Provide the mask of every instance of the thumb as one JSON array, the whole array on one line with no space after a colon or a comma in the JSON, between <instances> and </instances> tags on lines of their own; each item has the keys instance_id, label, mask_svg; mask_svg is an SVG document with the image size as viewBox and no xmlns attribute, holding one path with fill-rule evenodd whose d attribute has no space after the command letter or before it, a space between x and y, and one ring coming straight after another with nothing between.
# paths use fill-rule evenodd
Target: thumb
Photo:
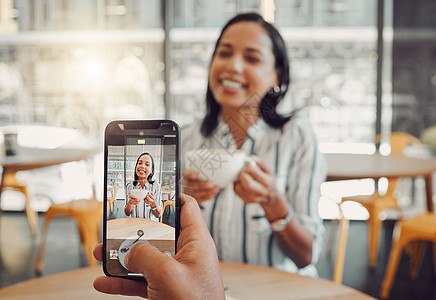
<instances>
[{"instance_id":1,"label":"thumb","mask_svg":"<svg viewBox=\"0 0 436 300\"><path fill-rule=\"evenodd\" d=\"M271 174L270 170L268 168L265 163L263 159L257 156L252 155L252 156L249 157L252 158L255 162L257 167L259 167L264 173Z\"/></svg>"},{"instance_id":2,"label":"thumb","mask_svg":"<svg viewBox=\"0 0 436 300\"><path fill-rule=\"evenodd\" d=\"M172 258L164 254L159 250L155 247L147 243L140 242L132 247L125 259L125 264L127 268L133 272L143 274L146 279L151 274L155 274L162 271L162 265L169 262L167 260L173 260Z\"/></svg>"}]
</instances>

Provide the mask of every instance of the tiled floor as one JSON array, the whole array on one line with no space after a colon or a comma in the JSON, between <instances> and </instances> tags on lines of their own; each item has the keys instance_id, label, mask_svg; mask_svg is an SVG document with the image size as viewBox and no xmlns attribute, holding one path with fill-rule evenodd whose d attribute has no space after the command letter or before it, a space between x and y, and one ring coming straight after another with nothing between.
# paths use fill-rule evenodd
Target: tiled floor
<instances>
[{"instance_id":1,"label":"tiled floor","mask_svg":"<svg viewBox=\"0 0 436 300\"><path fill-rule=\"evenodd\" d=\"M0 218L0 287L4 287L15 283L35 277L34 266L40 241L39 237L32 239L30 233L24 213L20 212L3 212ZM361 221L352 221L350 226L345 265L343 284L354 288L373 296L378 297L390 246L390 240L394 222L392 221L385 222L383 237L377 270L373 271L368 270L366 231L366 224ZM42 275L47 275L75 269L86 265L85 255L80 250L80 243L75 222L69 219L54 219L49 228L49 232L45 254ZM395 280L390 299L436 299L436 286L435 278L432 274L430 247L427 247L426 254L417 279L412 281L408 276L408 259L403 255ZM318 265L318 269L321 277L331 279L334 259L330 257L324 251L321 255ZM43 213L39 217L40 227L43 222ZM328 233L330 222L326 222L326 232Z\"/></svg>"}]
</instances>

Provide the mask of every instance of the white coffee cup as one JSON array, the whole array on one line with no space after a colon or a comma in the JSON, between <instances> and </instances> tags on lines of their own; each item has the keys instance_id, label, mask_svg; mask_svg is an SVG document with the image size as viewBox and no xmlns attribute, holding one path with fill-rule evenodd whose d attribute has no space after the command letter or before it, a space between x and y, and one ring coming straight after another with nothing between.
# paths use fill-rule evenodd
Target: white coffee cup
<instances>
[{"instance_id":1,"label":"white coffee cup","mask_svg":"<svg viewBox=\"0 0 436 300\"><path fill-rule=\"evenodd\" d=\"M220 187L224 187L236 181L240 172L245 166L247 162L256 167L256 164L254 160L244 152L240 150L232 151L225 149L198 149L187 152L185 161L187 169L196 171L198 173L201 180L207 180L211 181Z\"/></svg>"},{"instance_id":2,"label":"white coffee cup","mask_svg":"<svg viewBox=\"0 0 436 300\"><path fill-rule=\"evenodd\" d=\"M133 189L130 191L130 195L131 195L140 200L142 200L147 196L148 192L148 190L142 189Z\"/></svg>"}]
</instances>

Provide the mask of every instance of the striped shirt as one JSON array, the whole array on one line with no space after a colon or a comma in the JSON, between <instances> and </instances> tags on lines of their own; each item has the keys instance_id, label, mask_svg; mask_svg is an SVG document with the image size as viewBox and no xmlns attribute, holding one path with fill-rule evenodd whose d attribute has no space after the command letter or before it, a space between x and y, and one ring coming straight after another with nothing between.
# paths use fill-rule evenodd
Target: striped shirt
<instances>
[{"instance_id":1,"label":"striped shirt","mask_svg":"<svg viewBox=\"0 0 436 300\"><path fill-rule=\"evenodd\" d=\"M150 205L146 204L144 201L140 201L137 205L132 205L132 209L130 217L135 218L143 218L152 220L159 221L159 218L155 217L152 212ZM153 192L155 198L155 202L158 208L161 208L161 188L159 183L155 181L152 185L147 181L144 188ZM141 186L138 182L136 186L131 182L126 185L126 190L125 207L129 199L129 196L132 189L141 189Z\"/></svg>"},{"instance_id":2,"label":"striped shirt","mask_svg":"<svg viewBox=\"0 0 436 300\"><path fill-rule=\"evenodd\" d=\"M312 263L304 268L299 269L294 262L283 253L275 239L269 223L261 206L256 203L246 204L235 194L232 183L221 189L215 198L203 202L201 206L202 212L216 245L219 259L226 261L247 263L268 266L294 273L298 273L309 276L317 276L315 265L320 253L324 228L318 213L318 204L320 196L320 184L325 181L327 173L327 163L318 149L316 138L307 119L299 112L280 129L272 128L260 119L248 129L246 139L240 149L250 155L255 155L263 159L271 173L275 175L277 189L284 197L295 212L293 216L313 235L314 241L312 247ZM218 127L209 138L204 138L199 131L201 120L197 120L182 129L181 143L182 157L189 151L204 148L223 148L236 151L237 147L227 124L220 119ZM184 164L182 159L182 170L184 171Z\"/></svg>"}]
</instances>

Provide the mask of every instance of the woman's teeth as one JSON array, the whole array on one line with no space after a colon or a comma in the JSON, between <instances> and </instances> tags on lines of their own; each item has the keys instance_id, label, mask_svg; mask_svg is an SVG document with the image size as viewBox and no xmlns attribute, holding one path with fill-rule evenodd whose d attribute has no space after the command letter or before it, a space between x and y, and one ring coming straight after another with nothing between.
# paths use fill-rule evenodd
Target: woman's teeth
<instances>
[{"instance_id":1,"label":"woman's teeth","mask_svg":"<svg viewBox=\"0 0 436 300\"><path fill-rule=\"evenodd\" d=\"M242 86L242 84L234 81L227 80L223 79L225 80L221 80L223 81L221 82L223 86L231 88L241 88Z\"/></svg>"}]
</instances>

